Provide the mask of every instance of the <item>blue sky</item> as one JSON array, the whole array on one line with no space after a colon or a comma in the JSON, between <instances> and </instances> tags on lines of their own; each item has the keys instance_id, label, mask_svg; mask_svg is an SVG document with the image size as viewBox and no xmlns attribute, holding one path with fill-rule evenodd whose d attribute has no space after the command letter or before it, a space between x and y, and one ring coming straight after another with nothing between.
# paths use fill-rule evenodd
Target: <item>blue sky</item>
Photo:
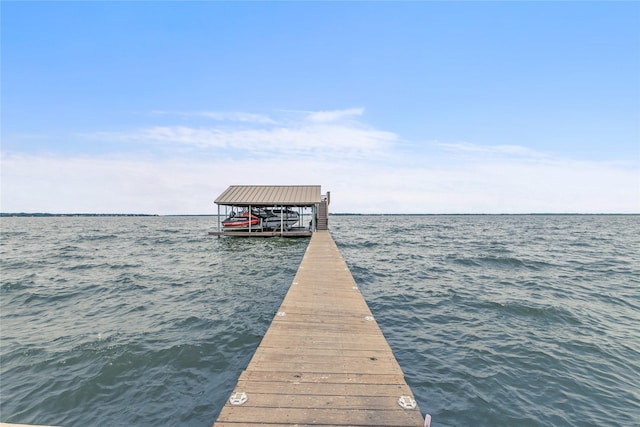
<instances>
[{"instance_id":1,"label":"blue sky","mask_svg":"<svg viewBox=\"0 0 640 427\"><path fill-rule=\"evenodd\" d=\"M332 212L419 213L640 212L640 2L19 2L1 2L2 85L1 206L3 212L56 212L201 214L217 212L212 200L231 184L318 184L332 193Z\"/></svg>"}]
</instances>

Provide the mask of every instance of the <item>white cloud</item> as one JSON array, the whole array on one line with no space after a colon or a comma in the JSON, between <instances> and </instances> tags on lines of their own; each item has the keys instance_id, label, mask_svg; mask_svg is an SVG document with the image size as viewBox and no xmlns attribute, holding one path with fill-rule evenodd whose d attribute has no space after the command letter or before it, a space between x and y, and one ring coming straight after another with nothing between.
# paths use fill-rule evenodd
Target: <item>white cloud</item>
<instances>
[{"instance_id":1,"label":"white cloud","mask_svg":"<svg viewBox=\"0 0 640 427\"><path fill-rule=\"evenodd\" d=\"M277 154L281 157L293 155L309 155L325 157L332 157L357 154L361 157L374 157L389 150L398 138L395 134L371 128L355 122L346 123L337 121L339 117L355 114L359 109L317 113L325 119L302 120L294 121L292 117L287 118L288 124L275 126L273 121L267 124L252 122L250 126L223 127L205 126L194 127L186 126L156 126L129 131L111 132L98 132L83 135L87 138L105 141L115 141L151 145L161 143L165 149L179 145L202 149L234 150L249 155Z\"/></svg>"},{"instance_id":2,"label":"white cloud","mask_svg":"<svg viewBox=\"0 0 640 427\"><path fill-rule=\"evenodd\" d=\"M276 124L276 121L266 115L241 112L227 112L205 111L170 111L156 110L151 113L157 115L203 118L206 118L217 121L222 121L241 122L261 124Z\"/></svg>"},{"instance_id":3,"label":"white cloud","mask_svg":"<svg viewBox=\"0 0 640 427\"><path fill-rule=\"evenodd\" d=\"M465 153L482 154L494 154L514 156L533 157L547 157L547 154L536 151L523 146L513 145L480 145L467 142L446 143L438 142L437 145L448 151Z\"/></svg>"},{"instance_id":4,"label":"white cloud","mask_svg":"<svg viewBox=\"0 0 640 427\"><path fill-rule=\"evenodd\" d=\"M467 162L438 165L425 160L425 166L408 168L392 165L368 169L366 164L352 165L348 174L346 168L331 175L342 178L331 183L332 203L337 210L355 212L444 213L561 213L567 212L596 213L614 212L627 213L640 213L640 189L638 171L604 163L569 161L530 162L511 159L496 159L490 162Z\"/></svg>"},{"instance_id":5,"label":"white cloud","mask_svg":"<svg viewBox=\"0 0 640 427\"><path fill-rule=\"evenodd\" d=\"M134 149L109 155L4 153L1 159L2 193L0 210L4 212L78 212L184 214L216 213L213 201L227 186L237 184L321 184L324 191L332 191L332 212L386 213L501 213L560 212L601 213L605 212L640 213L640 175L636 165L562 159L517 145L485 146L469 143L433 143L416 147L392 133L367 126L357 121L339 119L361 115L361 108L327 113L323 120L309 120L307 114L297 120L289 116L278 125L254 123L231 127L156 126L129 132L95 133L84 138L128 142ZM140 152L148 152L147 157L140 157Z\"/></svg>"},{"instance_id":6,"label":"white cloud","mask_svg":"<svg viewBox=\"0 0 640 427\"><path fill-rule=\"evenodd\" d=\"M318 122L322 123L338 121L348 117L357 116L362 116L364 112L364 108L353 108L341 110L329 111L310 112L307 117L307 119L313 122Z\"/></svg>"},{"instance_id":7,"label":"white cloud","mask_svg":"<svg viewBox=\"0 0 640 427\"><path fill-rule=\"evenodd\" d=\"M433 164L408 168L398 164L384 164L349 158L331 161L309 158L295 158L266 161L258 159L230 160L225 158L205 160L170 159L158 161L148 159L87 157L69 158L19 155L2 157L2 211L91 212L126 212L172 214L200 214L217 212L212 202L229 184L321 184L324 191L332 191L332 212L395 213L497 213L564 212L601 213L605 212L640 213L640 191L637 171L607 164L574 161L537 163L497 160L489 163Z\"/></svg>"}]
</instances>

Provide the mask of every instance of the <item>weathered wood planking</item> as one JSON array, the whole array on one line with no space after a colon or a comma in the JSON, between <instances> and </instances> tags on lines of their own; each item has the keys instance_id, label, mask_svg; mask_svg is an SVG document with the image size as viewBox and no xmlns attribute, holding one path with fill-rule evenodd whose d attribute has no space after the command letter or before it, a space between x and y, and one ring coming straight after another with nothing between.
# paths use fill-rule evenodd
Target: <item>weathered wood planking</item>
<instances>
[{"instance_id":1,"label":"weathered wood planking","mask_svg":"<svg viewBox=\"0 0 640 427\"><path fill-rule=\"evenodd\" d=\"M399 397L413 395L391 350L359 290L343 258L327 230L314 233L290 288L279 310L247 368L240 377L233 393L246 393L247 401L240 405L232 405L228 400L214 425L220 427L261 425L280 426L423 426L423 419L419 408L405 409L398 404Z\"/></svg>"}]
</instances>

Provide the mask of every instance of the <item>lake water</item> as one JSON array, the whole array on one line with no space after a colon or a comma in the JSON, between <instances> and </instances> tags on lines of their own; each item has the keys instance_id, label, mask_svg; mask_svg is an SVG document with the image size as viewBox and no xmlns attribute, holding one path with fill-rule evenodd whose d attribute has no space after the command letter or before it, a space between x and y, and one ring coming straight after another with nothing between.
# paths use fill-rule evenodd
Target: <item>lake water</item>
<instances>
[{"instance_id":1,"label":"lake water","mask_svg":"<svg viewBox=\"0 0 640 427\"><path fill-rule=\"evenodd\" d=\"M432 426L640 426L640 216L541 215L381 216L331 216L330 231L398 360L422 410L433 417ZM124 425L211 426L272 320L296 272L309 239L251 239L210 237L206 232L216 228L213 217L54 217L46 218L1 218L0 369L0 422L81 426Z\"/></svg>"}]
</instances>

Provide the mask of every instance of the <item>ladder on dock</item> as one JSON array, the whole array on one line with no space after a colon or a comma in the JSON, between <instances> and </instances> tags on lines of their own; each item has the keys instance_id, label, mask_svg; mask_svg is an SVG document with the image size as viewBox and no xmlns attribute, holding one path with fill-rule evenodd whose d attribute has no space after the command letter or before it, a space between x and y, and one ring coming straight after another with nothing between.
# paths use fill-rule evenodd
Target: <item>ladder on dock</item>
<instances>
[{"instance_id":1,"label":"ladder on dock","mask_svg":"<svg viewBox=\"0 0 640 427\"><path fill-rule=\"evenodd\" d=\"M240 376L232 395L223 408L214 427L232 427L257 425L300 426L422 426L424 421L400 367L357 286L340 252L328 231L319 231L314 233L290 288L271 325L245 371Z\"/></svg>"},{"instance_id":2,"label":"ladder on dock","mask_svg":"<svg viewBox=\"0 0 640 427\"><path fill-rule=\"evenodd\" d=\"M328 230L328 202L326 198L320 202L318 206L317 223L316 230Z\"/></svg>"}]
</instances>

